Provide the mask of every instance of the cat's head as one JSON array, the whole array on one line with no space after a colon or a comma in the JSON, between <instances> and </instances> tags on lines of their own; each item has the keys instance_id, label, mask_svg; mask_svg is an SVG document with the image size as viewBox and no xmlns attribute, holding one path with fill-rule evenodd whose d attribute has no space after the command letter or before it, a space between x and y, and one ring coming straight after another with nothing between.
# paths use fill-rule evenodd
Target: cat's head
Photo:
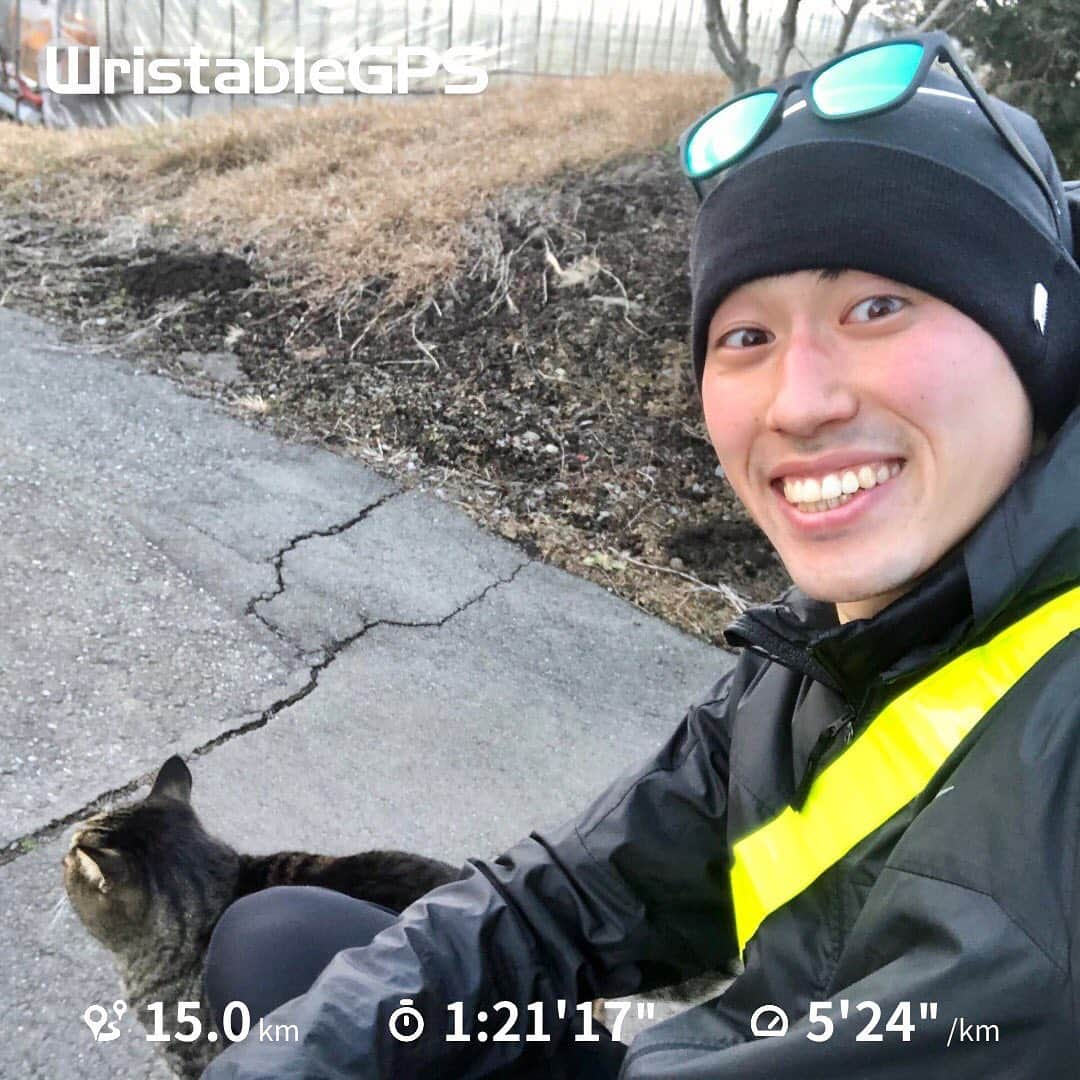
<instances>
[{"instance_id":1,"label":"cat's head","mask_svg":"<svg viewBox=\"0 0 1080 1080\"><path fill-rule=\"evenodd\" d=\"M96 814L76 826L63 862L63 882L74 909L91 934L113 951L123 953L144 944L176 946L204 944L210 929L231 897L237 875L238 857L233 849L206 833L190 803L192 775L181 758L173 755L161 768L147 798Z\"/></svg>"}]
</instances>

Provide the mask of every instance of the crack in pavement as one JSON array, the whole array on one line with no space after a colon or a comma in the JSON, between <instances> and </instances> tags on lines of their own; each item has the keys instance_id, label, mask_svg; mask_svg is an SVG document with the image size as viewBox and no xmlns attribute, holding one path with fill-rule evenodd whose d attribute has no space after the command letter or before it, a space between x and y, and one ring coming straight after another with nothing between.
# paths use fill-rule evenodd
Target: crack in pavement
<instances>
[{"instance_id":1,"label":"crack in pavement","mask_svg":"<svg viewBox=\"0 0 1080 1080\"><path fill-rule=\"evenodd\" d=\"M305 698L317 687L319 675L331 664L343 650L373 629L380 626L389 626L403 628L441 628L451 619L483 600L492 589L512 583L519 572L532 561L526 560L517 565L506 578L498 578L484 587L479 593L467 600L438 620L412 622L386 619L377 619L363 624L359 630L333 642L327 647L325 657L310 667L308 682L293 693L271 704L258 718L238 727L222 733L192 751L192 756L197 757L238 736L262 727L277 713Z\"/></svg>"},{"instance_id":2,"label":"crack in pavement","mask_svg":"<svg viewBox=\"0 0 1080 1080\"><path fill-rule=\"evenodd\" d=\"M218 746L266 725L273 716L305 698L317 688L319 676L345 648L378 626L405 628L440 628L453 618L481 601L495 588L512 583L520 571L530 564L532 560L526 560L517 565L507 578L498 578L484 587L481 591L438 620L413 622L384 619L377 619L365 624L356 632L331 643L324 658L310 667L308 681L301 688L265 708L258 718L223 732L192 750L186 760L204 755ZM68 827L113 804L152 782L160 766L155 768L123 785L103 793L76 810L10 842L0 853L0 868L33 851L38 844L52 841ZM362 512L362 516L397 493L392 493ZM312 532L296 541L313 536L331 534ZM333 528L339 532L350 526L342 525Z\"/></svg>"},{"instance_id":3,"label":"crack in pavement","mask_svg":"<svg viewBox=\"0 0 1080 1080\"><path fill-rule=\"evenodd\" d=\"M286 586L283 575L283 565L285 556L303 542L312 538L334 536L346 531L365 519L369 514L394 498L404 493L400 490L388 493L364 508L356 515L344 522L321 530L313 530L297 535L275 553L272 560L276 577L276 586L273 590L259 594L248 601L244 614L255 618L284 643L292 647L296 656L302 659L304 654L296 642L289 639L276 625L257 610L257 604L267 603L284 593Z\"/></svg>"}]
</instances>

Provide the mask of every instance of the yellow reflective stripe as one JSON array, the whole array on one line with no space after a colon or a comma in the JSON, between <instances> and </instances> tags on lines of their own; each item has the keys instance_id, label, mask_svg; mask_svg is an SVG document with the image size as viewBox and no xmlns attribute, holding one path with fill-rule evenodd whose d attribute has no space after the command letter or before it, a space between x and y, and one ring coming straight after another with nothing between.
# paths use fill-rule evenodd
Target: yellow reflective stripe
<instances>
[{"instance_id":1,"label":"yellow reflective stripe","mask_svg":"<svg viewBox=\"0 0 1080 1080\"><path fill-rule=\"evenodd\" d=\"M1055 645L1080 626L1080 590L1080 585L1058 596L999 633L987 643L963 653L892 701L873 719L844 752L814 779L801 810L788 808L734 845L731 881L740 954L763 920L806 888L862 840L919 794L949 755L992 707Z\"/></svg>"}]
</instances>

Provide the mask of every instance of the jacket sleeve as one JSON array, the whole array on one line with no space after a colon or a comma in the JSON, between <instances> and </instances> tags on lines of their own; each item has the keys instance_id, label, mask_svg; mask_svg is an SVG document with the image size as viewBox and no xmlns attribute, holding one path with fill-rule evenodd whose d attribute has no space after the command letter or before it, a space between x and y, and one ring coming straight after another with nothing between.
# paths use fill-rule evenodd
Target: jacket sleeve
<instances>
[{"instance_id":1,"label":"jacket sleeve","mask_svg":"<svg viewBox=\"0 0 1080 1080\"><path fill-rule=\"evenodd\" d=\"M427 893L366 947L341 951L306 992L267 1015L265 1025L296 1025L291 1041L260 1041L256 1023L246 1041L232 1045L203 1072L203 1080L429 1076L482 1077L510 1064L537 1064L538 1074L556 1080L561 1076L552 1054L570 1031L577 1003L668 984L724 964L737 954L725 851L728 737L726 712L733 675L729 670L701 704L692 707L664 747L641 766L624 773L579 818L545 834L535 832L493 861L468 860L460 879ZM453 1016L447 1006L461 1001L462 1030L496 1032L508 1015L507 1001L520 1011L516 1041L448 1041ZM423 1020L423 1034L412 1042L398 1040L390 1034L390 1017L407 1000ZM535 1023L537 1002L549 1042L523 1040ZM474 1019L483 1010L491 1020L482 1026Z\"/></svg>"}]
</instances>

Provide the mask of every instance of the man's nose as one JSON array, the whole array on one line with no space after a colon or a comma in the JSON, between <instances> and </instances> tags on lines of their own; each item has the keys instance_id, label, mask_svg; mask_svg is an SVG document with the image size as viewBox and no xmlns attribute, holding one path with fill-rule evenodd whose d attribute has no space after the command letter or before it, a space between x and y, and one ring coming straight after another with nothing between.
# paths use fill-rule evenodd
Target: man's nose
<instances>
[{"instance_id":1,"label":"man's nose","mask_svg":"<svg viewBox=\"0 0 1080 1080\"><path fill-rule=\"evenodd\" d=\"M771 371L774 381L766 416L767 427L802 435L811 434L824 424L849 419L857 413L858 401L852 383L849 359L842 347L830 342L827 335L804 324L793 328Z\"/></svg>"}]
</instances>

